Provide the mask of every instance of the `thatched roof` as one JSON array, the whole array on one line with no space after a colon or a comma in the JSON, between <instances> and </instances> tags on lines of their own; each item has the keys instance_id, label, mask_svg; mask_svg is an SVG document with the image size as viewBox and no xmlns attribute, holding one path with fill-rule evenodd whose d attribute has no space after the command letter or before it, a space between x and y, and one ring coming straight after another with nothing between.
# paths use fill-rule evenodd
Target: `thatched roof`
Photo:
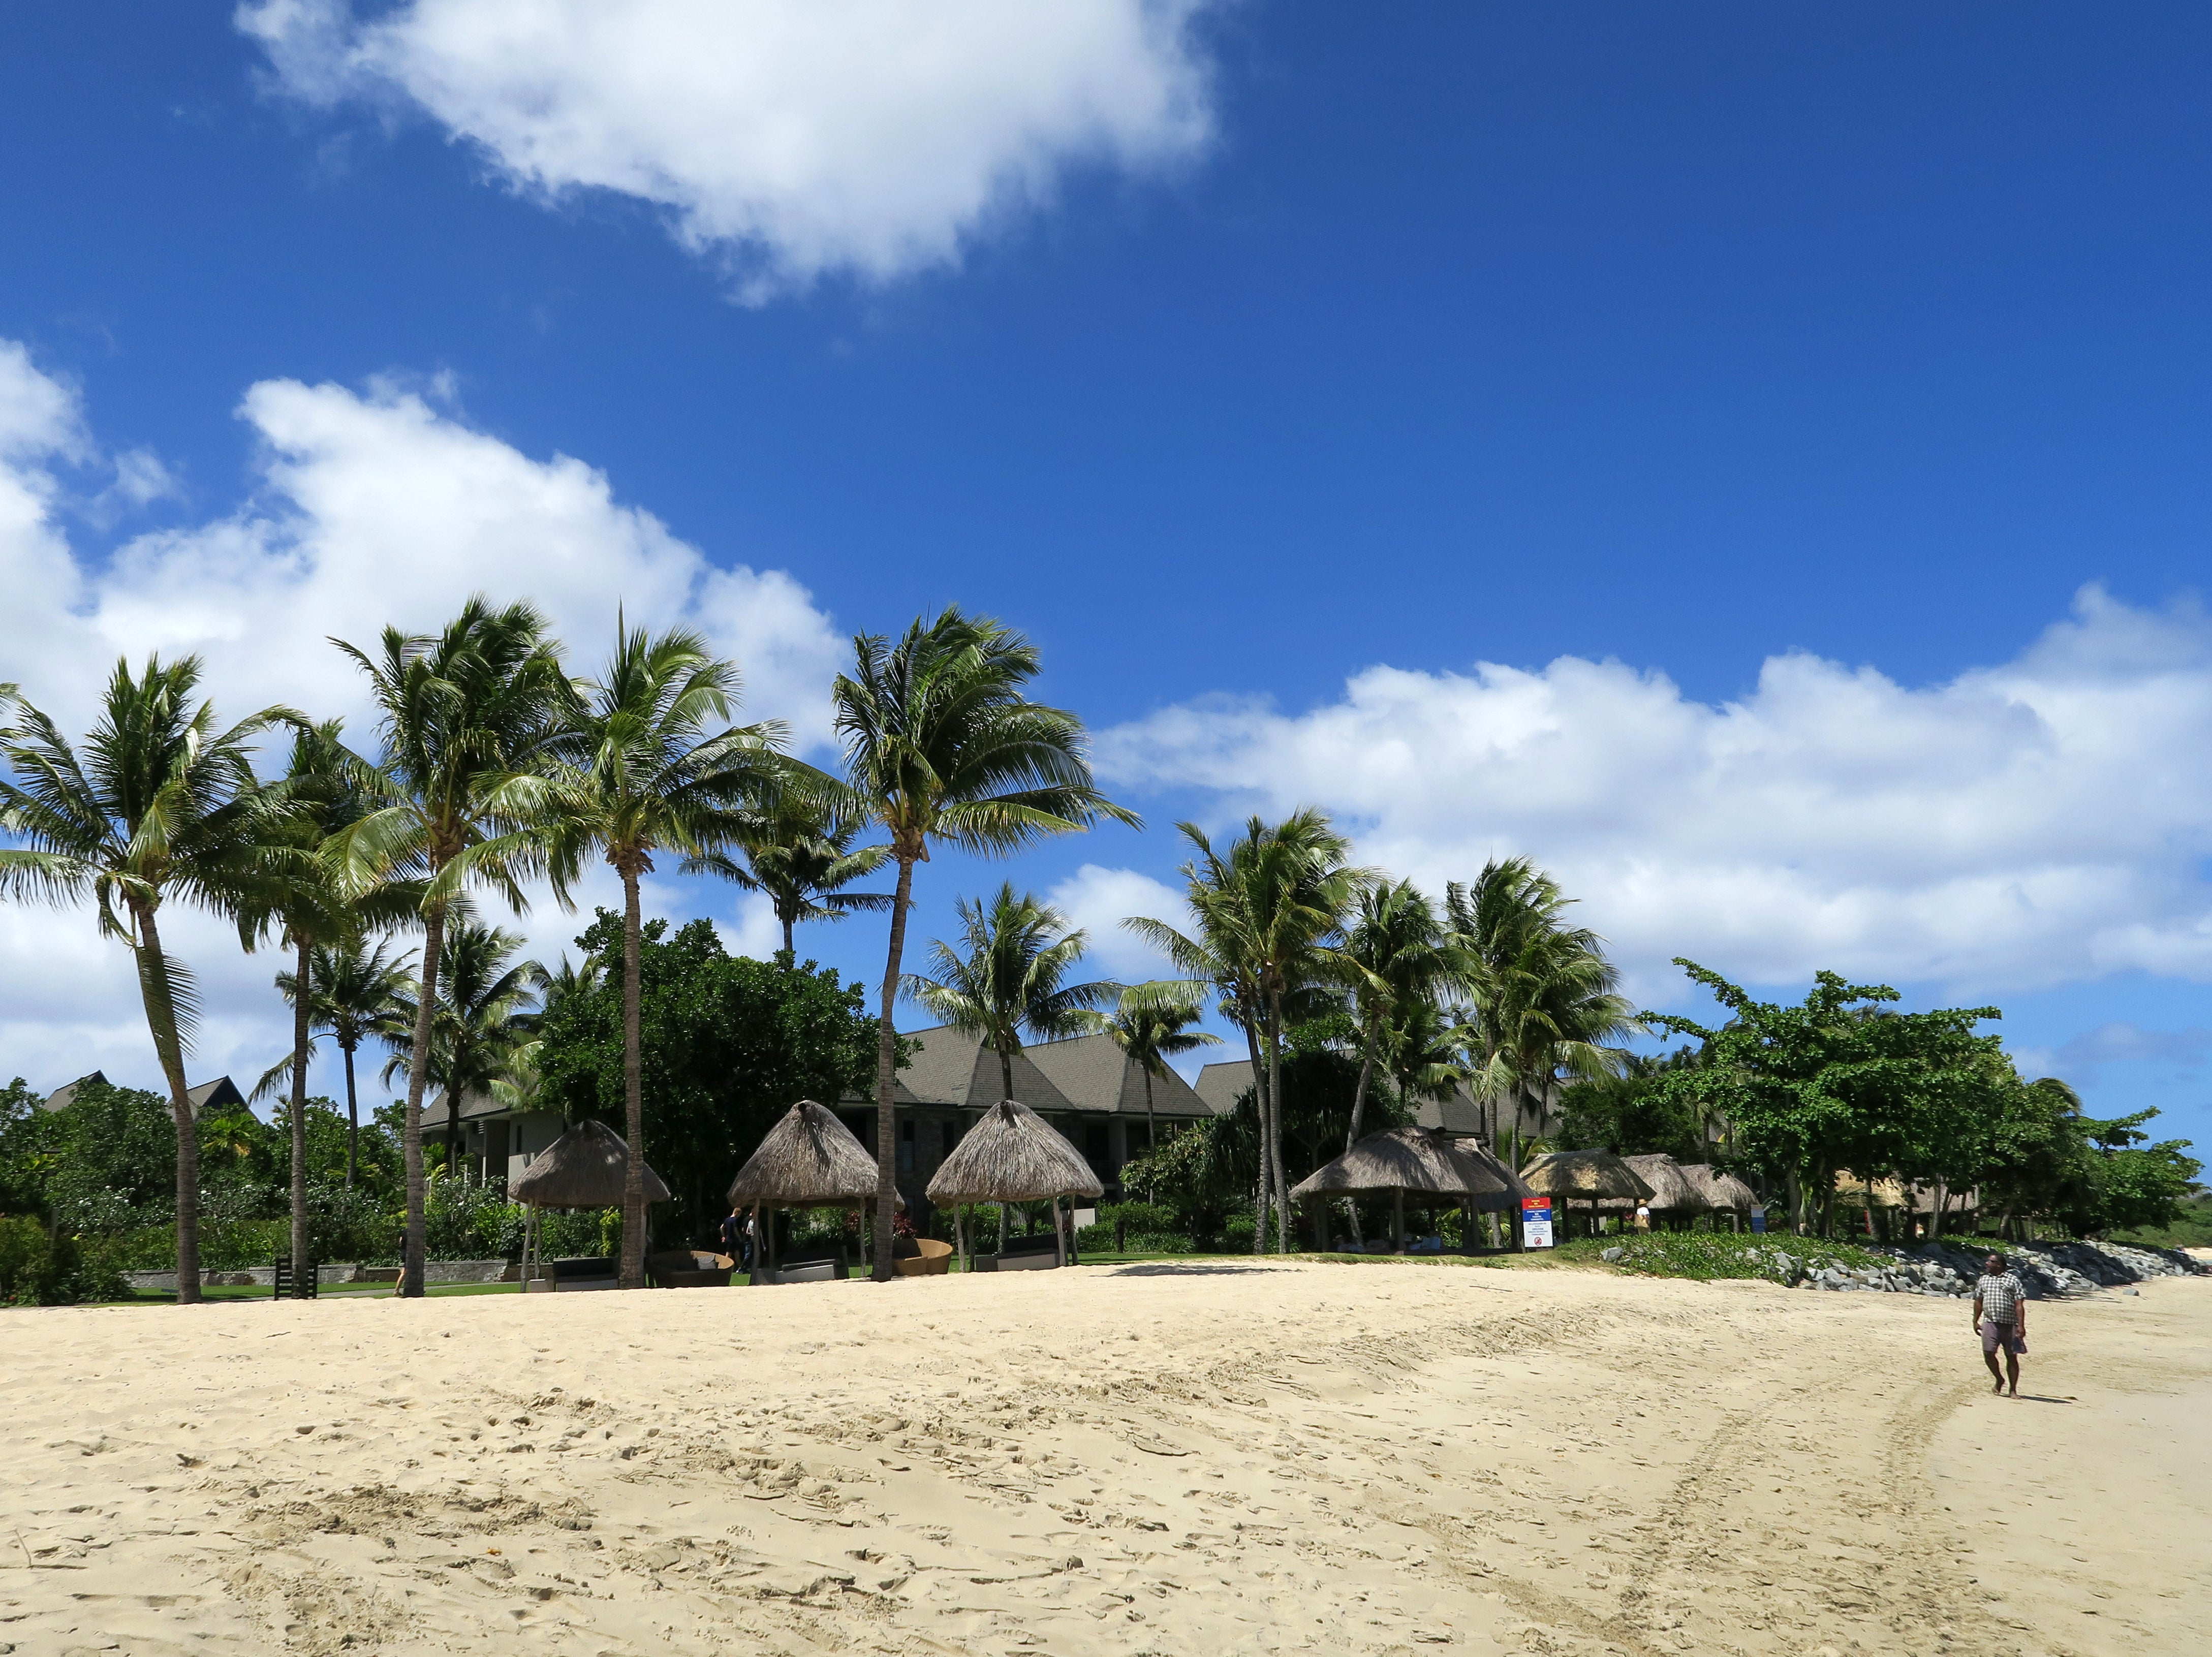
<instances>
[{"instance_id":1,"label":"thatched roof","mask_svg":"<svg viewBox=\"0 0 2212 1657\"><path fill-rule=\"evenodd\" d=\"M605 1123L593 1120L569 1125L547 1150L538 1154L509 1187L511 1199L540 1207L582 1209L618 1206L623 1203L629 1154L625 1141ZM659 1176L648 1167L643 1169L646 1199L648 1203L669 1200L670 1191Z\"/></svg>"},{"instance_id":2,"label":"thatched roof","mask_svg":"<svg viewBox=\"0 0 2212 1657\"><path fill-rule=\"evenodd\" d=\"M933 1203L1018 1202L1066 1195L1097 1198L1103 1193L1101 1181L1076 1148L1026 1105L1009 1099L991 1106L960 1141L931 1178L927 1193Z\"/></svg>"},{"instance_id":3,"label":"thatched roof","mask_svg":"<svg viewBox=\"0 0 2212 1657\"><path fill-rule=\"evenodd\" d=\"M1614 1198L1600 1201L1600 1208L1630 1209L1641 1203L1657 1213L1702 1211L1709 1206L1698 1185L1685 1177L1681 1166L1666 1153L1632 1155L1620 1159L1652 1189L1649 1199Z\"/></svg>"},{"instance_id":4,"label":"thatched roof","mask_svg":"<svg viewBox=\"0 0 2212 1657\"><path fill-rule=\"evenodd\" d=\"M1836 1200L1848 1206L1865 1207L1869 1197L1868 1179L1848 1169L1840 1169L1833 1175ZM1908 1193L1903 1183L1897 1179L1877 1176L1872 1181L1871 1199L1874 1207L1903 1208L1908 1204ZM1926 1200L1932 1209L1932 1191Z\"/></svg>"},{"instance_id":5,"label":"thatched roof","mask_svg":"<svg viewBox=\"0 0 2212 1657\"><path fill-rule=\"evenodd\" d=\"M878 1192L878 1164L848 1127L825 1105L803 1099L779 1120L733 1180L727 1194L732 1207L760 1204L775 1207L842 1206L857 1205L873 1199Z\"/></svg>"},{"instance_id":6,"label":"thatched roof","mask_svg":"<svg viewBox=\"0 0 2212 1657\"><path fill-rule=\"evenodd\" d=\"M1747 1211L1759 1205L1754 1191L1735 1176L1718 1171L1708 1164L1681 1165L1680 1172L1698 1190L1707 1206L1714 1210Z\"/></svg>"},{"instance_id":7,"label":"thatched roof","mask_svg":"<svg viewBox=\"0 0 2212 1657\"><path fill-rule=\"evenodd\" d=\"M1503 1183L1504 1194L1510 1200L1500 1206L1510 1209L1524 1199L1539 1194L1501 1160L1479 1137L1455 1137L1453 1143L1460 1151L1474 1158L1488 1169ZM1479 1203L1478 1208L1489 1205Z\"/></svg>"},{"instance_id":8,"label":"thatched roof","mask_svg":"<svg viewBox=\"0 0 2212 1657\"><path fill-rule=\"evenodd\" d=\"M1587 1199L1610 1198L1650 1198L1653 1188L1620 1158L1601 1150L1576 1150L1547 1153L1533 1158L1522 1170L1521 1177L1534 1192L1556 1197Z\"/></svg>"},{"instance_id":9,"label":"thatched roof","mask_svg":"<svg viewBox=\"0 0 2212 1657\"><path fill-rule=\"evenodd\" d=\"M1311 1196L1384 1191L1409 1192L1461 1200L1469 1197L1504 1197L1509 1192L1505 1181L1440 1132L1409 1126L1368 1135L1296 1187L1291 1193L1293 1199Z\"/></svg>"}]
</instances>

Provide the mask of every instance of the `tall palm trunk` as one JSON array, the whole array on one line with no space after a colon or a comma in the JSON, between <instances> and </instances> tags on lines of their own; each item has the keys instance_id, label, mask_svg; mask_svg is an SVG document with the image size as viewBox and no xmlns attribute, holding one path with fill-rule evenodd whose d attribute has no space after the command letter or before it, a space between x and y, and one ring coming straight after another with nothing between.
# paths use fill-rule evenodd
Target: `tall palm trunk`
<instances>
[{"instance_id":1,"label":"tall palm trunk","mask_svg":"<svg viewBox=\"0 0 2212 1657\"><path fill-rule=\"evenodd\" d=\"M1279 1066L1281 1043L1281 998L1279 988L1271 994L1268 1037L1270 1075L1270 1118L1267 1134L1268 1173L1273 1186L1278 1252L1288 1253L1289 1196L1282 1156L1283 1103L1279 1086Z\"/></svg>"},{"instance_id":2,"label":"tall palm trunk","mask_svg":"<svg viewBox=\"0 0 2212 1657\"><path fill-rule=\"evenodd\" d=\"M349 1128L345 1183L349 1191L354 1188L356 1181L359 1129L355 1070L355 1045L344 1042L342 1046L345 1076Z\"/></svg>"},{"instance_id":3,"label":"tall palm trunk","mask_svg":"<svg viewBox=\"0 0 2212 1657\"><path fill-rule=\"evenodd\" d=\"M626 1136L629 1147L623 1191L623 1223L619 1288L643 1289L647 1225L644 1176L645 1164L641 1076L641 932L638 853L630 851L619 864L624 890L623 1057Z\"/></svg>"},{"instance_id":4,"label":"tall palm trunk","mask_svg":"<svg viewBox=\"0 0 2212 1657\"><path fill-rule=\"evenodd\" d=\"M173 998L154 910L148 907L132 909L139 936L137 956L143 1000L159 1063L169 1089L177 1134L175 1204L176 1209L179 1304L196 1304L201 1301L198 1247L197 1122L185 1081Z\"/></svg>"},{"instance_id":5,"label":"tall palm trunk","mask_svg":"<svg viewBox=\"0 0 2212 1657\"><path fill-rule=\"evenodd\" d=\"M1260 1138L1255 1182L1255 1218L1253 1252L1256 1254L1264 1251L1270 1192L1267 1172L1266 1145L1269 1091L1267 1069L1262 1061L1257 1023L1247 1022L1243 1026L1254 1073L1255 1114Z\"/></svg>"},{"instance_id":6,"label":"tall palm trunk","mask_svg":"<svg viewBox=\"0 0 2212 1657\"><path fill-rule=\"evenodd\" d=\"M424 1167L422 1108L428 1065L433 1015L445 915L444 904L437 903L427 913L418 1006L411 1047L408 1094L402 1126L405 1186L405 1218L399 1294L406 1298L423 1296L426 1238Z\"/></svg>"},{"instance_id":7,"label":"tall palm trunk","mask_svg":"<svg viewBox=\"0 0 2212 1657\"><path fill-rule=\"evenodd\" d=\"M893 1217L896 1203L894 1095L896 1061L896 1036L893 1017L899 987L904 936L911 893L914 856L902 848L898 855L899 870L893 901L887 962L881 993L877 1086L878 1193L874 1219L872 1278L879 1283L890 1280Z\"/></svg>"},{"instance_id":8,"label":"tall palm trunk","mask_svg":"<svg viewBox=\"0 0 2212 1657\"><path fill-rule=\"evenodd\" d=\"M309 1256L307 1201L307 1148L305 1117L311 1044L310 951L304 936L295 938L297 962L295 1000L295 1045L291 1096L290 1252L295 1289Z\"/></svg>"},{"instance_id":9,"label":"tall palm trunk","mask_svg":"<svg viewBox=\"0 0 2212 1657\"><path fill-rule=\"evenodd\" d=\"M1002 1099L1011 1100L1013 1093L1013 1084L1012 1074L1012 1051L1001 1048L999 1053L1002 1073Z\"/></svg>"},{"instance_id":10,"label":"tall palm trunk","mask_svg":"<svg viewBox=\"0 0 2212 1657\"><path fill-rule=\"evenodd\" d=\"M1140 1067L1145 1082L1147 1125L1147 1142L1146 1153L1148 1162L1158 1147L1158 1144L1152 1072L1149 1067ZM1148 1184L1146 1199L1149 1204L1152 1199L1153 1187Z\"/></svg>"},{"instance_id":11,"label":"tall palm trunk","mask_svg":"<svg viewBox=\"0 0 2212 1657\"><path fill-rule=\"evenodd\" d=\"M795 956L794 916L783 911L779 905L779 916L781 925L783 938L783 952Z\"/></svg>"},{"instance_id":12,"label":"tall palm trunk","mask_svg":"<svg viewBox=\"0 0 2212 1657\"><path fill-rule=\"evenodd\" d=\"M1362 1063L1356 1083L1354 1097L1346 1138L1346 1150L1347 1155L1358 1139L1364 1114L1364 1107L1375 1065L1375 1035L1370 1028L1364 1042ZM1345 1200L1351 1239L1355 1245L1364 1247L1356 1197L1347 1193Z\"/></svg>"}]
</instances>

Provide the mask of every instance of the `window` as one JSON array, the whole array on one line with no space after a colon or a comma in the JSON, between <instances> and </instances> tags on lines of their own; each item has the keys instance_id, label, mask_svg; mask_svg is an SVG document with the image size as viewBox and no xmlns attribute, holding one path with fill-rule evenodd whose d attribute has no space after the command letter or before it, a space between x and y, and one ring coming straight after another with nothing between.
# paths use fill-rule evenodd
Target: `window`
<instances>
[{"instance_id":1,"label":"window","mask_svg":"<svg viewBox=\"0 0 2212 1657\"><path fill-rule=\"evenodd\" d=\"M897 1167L900 1172L910 1174L915 1170L916 1145L916 1123L910 1119L901 1124L897 1156Z\"/></svg>"}]
</instances>

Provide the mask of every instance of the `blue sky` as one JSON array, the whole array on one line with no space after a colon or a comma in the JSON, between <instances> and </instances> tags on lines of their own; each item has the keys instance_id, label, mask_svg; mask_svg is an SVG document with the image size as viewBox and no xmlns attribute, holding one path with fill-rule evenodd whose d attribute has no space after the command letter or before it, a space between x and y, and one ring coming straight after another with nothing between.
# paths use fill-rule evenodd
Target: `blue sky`
<instances>
[{"instance_id":1,"label":"blue sky","mask_svg":"<svg viewBox=\"0 0 2212 1657\"><path fill-rule=\"evenodd\" d=\"M977 0L935 11L929 71L911 69L872 7L635 12L447 0L365 9L286 0L243 9L82 6L24 12L0 66L0 567L20 597L0 631L0 675L64 712L115 648L206 648L228 706L281 695L344 712L322 633L434 622L453 580L547 598L587 662L618 595L659 619L701 619L746 661L757 702L813 737L841 640L951 601L1003 614L1043 645L1050 694L1092 723L1113 784L1153 825L1050 848L1010 868L1095 926L1163 901L1180 855L1170 825L1316 801L1358 829L1366 853L1432 883L1522 850L1562 871L1647 998L1676 1007L1675 952L1784 992L1822 964L1934 998L1998 1002L2026 1061L2081 1080L2102 1110L2155 1103L2201 1138L2212 942L2212 793L2197 756L2212 727L2212 634L2194 606L2206 525L2209 22L2191 8L1346 7L1091 0L1030 13ZM149 1071L121 966L82 916L0 915L0 1072ZM258 1068L276 1027L263 962L216 961L204 1067ZM872 977L879 927L817 929L811 950ZM920 936L997 871L930 868ZM759 935L730 894L668 887L666 905Z\"/></svg>"}]
</instances>

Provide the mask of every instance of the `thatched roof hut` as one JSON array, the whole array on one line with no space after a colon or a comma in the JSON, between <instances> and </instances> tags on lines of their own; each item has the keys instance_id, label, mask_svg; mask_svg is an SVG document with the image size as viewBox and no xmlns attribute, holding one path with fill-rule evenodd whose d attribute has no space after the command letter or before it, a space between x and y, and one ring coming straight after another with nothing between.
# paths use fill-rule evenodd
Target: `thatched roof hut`
<instances>
[{"instance_id":1,"label":"thatched roof hut","mask_svg":"<svg viewBox=\"0 0 2212 1657\"><path fill-rule=\"evenodd\" d=\"M540 1208L586 1209L618 1206L623 1202L629 1151L625 1141L605 1123L593 1120L573 1123L512 1182L508 1195L514 1201ZM668 1201L672 1193L649 1165L643 1169L646 1200L649 1203Z\"/></svg>"},{"instance_id":2,"label":"thatched roof hut","mask_svg":"<svg viewBox=\"0 0 2212 1657\"><path fill-rule=\"evenodd\" d=\"M1698 1190L1706 1206L1712 1210L1747 1212L1759 1205L1759 1199L1752 1189L1736 1176L1717 1170L1709 1164L1681 1165L1680 1172Z\"/></svg>"},{"instance_id":3,"label":"thatched roof hut","mask_svg":"<svg viewBox=\"0 0 2212 1657\"><path fill-rule=\"evenodd\" d=\"M811 1100L801 1100L780 1119L732 1181L727 1193L732 1209L757 1205L768 1207L856 1206L874 1199L878 1190L878 1164L848 1128L824 1105Z\"/></svg>"},{"instance_id":4,"label":"thatched roof hut","mask_svg":"<svg viewBox=\"0 0 2212 1657\"><path fill-rule=\"evenodd\" d=\"M1521 1178L1535 1193L1588 1201L1617 1198L1648 1200L1654 1193L1653 1187L1622 1159L1601 1150L1549 1152L1533 1158L1521 1171Z\"/></svg>"},{"instance_id":5,"label":"thatched roof hut","mask_svg":"<svg viewBox=\"0 0 2212 1657\"><path fill-rule=\"evenodd\" d=\"M1650 1195L1646 1199L1615 1198L1600 1200L1599 1209L1610 1211L1633 1211L1640 1203L1656 1213L1688 1213L1705 1211L1710 1205L1697 1184L1685 1177L1681 1166L1664 1152L1629 1156L1620 1160L1650 1187Z\"/></svg>"},{"instance_id":6,"label":"thatched roof hut","mask_svg":"<svg viewBox=\"0 0 2212 1657\"><path fill-rule=\"evenodd\" d=\"M1440 1132L1411 1126L1366 1135L1340 1156L1323 1166L1291 1191L1292 1200L1312 1196L1402 1192L1445 1198L1457 1204L1471 1198L1492 1198L1503 1206L1512 1193L1502 1169L1495 1172Z\"/></svg>"},{"instance_id":7,"label":"thatched roof hut","mask_svg":"<svg viewBox=\"0 0 2212 1657\"><path fill-rule=\"evenodd\" d=\"M1516 1209L1522 1199L1539 1194L1507 1165L1478 1137L1455 1136L1453 1143L1461 1152L1475 1159L1501 1181L1504 1188L1504 1196L1496 1205L1501 1212ZM1487 1201L1478 1199L1476 1205L1479 1211L1488 1211L1492 1205Z\"/></svg>"},{"instance_id":8,"label":"thatched roof hut","mask_svg":"<svg viewBox=\"0 0 2212 1657\"><path fill-rule=\"evenodd\" d=\"M1018 1203L1064 1196L1096 1198L1103 1194L1103 1185L1080 1151L1035 1112L1018 1101L1005 1100L990 1107L957 1144L931 1179L927 1193L933 1203L945 1205L980 1203Z\"/></svg>"}]
</instances>

